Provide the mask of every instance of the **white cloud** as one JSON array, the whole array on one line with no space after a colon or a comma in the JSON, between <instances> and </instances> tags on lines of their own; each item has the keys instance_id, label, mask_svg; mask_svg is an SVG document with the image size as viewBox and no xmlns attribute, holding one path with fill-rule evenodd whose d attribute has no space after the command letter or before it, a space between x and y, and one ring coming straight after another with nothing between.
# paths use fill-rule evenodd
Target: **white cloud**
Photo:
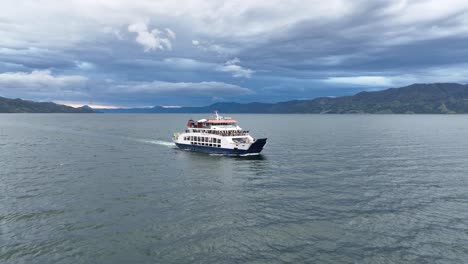
<instances>
[{"instance_id":1,"label":"white cloud","mask_svg":"<svg viewBox=\"0 0 468 264\"><path fill-rule=\"evenodd\" d=\"M192 40L192 44L198 49L205 52L209 52L214 53L220 56L226 56L237 53L237 49L233 48L229 48L223 45L214 43L210 41Z\"/></svg>"},{"instance_id":2,"label":"white cloud","mask_svg":"<svg viewBox=\"0 0 468 264\"><path fill-rule=\"evenodd\" d=\"M442 64L465 61L466 51L462 44L468 35L468 1L464 0L378 0L283 1L279 0L233 1L198 0L145 0L53 1L22 0L18 1L3 1L0 10L0 73L5 72L2 77L33 69L53 69L86 73L102 82L106 78L114 78L113 87L127 78L152 79L156 72L164 76L165 80L176 80L184 73L184 80L212 80L213 74L243 78L287 77L310 78L316 81L339 85L384 86L396 86L408 82L449 81L463 81L468 74L461 68L456 68L456 74ZM48 73L50 86L36 84L39 90L57 86L61 82L70 82L67 77ZM146 51L173 50L170 56L181 58L166 58L165 54L134 52L135 47ZM15 82L23 84L40 74L28 72ZM225 61L235 56L250 62L234 60ZM261 68L270 72L255 75ZM422 70L429 65L442 67ZM124 65L116 65L121 61L131 62ZM307 87L300 84L295 84L290 87ZM269 87L275 83L265 83Z\"/></svg>"},{"instance_id":3,"label":"white cloud","mask_svg":"<svg viewBox=\"0 0 468 264\"><path fill-rule=\"evenodd\" d=\"M174 82L155 81L151 82L142 82L125 84L109 87L108 92L111 93L120 93L124 94L129 93L157 94L162 95L178 95L182 96L191 95L211 95L215 94L224 95L245 95L254 93L250 89L231 84L220 82L200 82L196 83L192 82Z\"/></svg>"},{"instance_id":4,"label":"white cloud","mask_svg":"<svg viewBox=\"0 0 468 264\"><path fill-rule=\"evenodd\" d=\"M165 58L163 61L164 67L168 67L173 68L179 70L184 70L197 71L202 70L209 71L215 69L217 66L217 64L208 62L204 62L188 58L171 57L169 58Z\"/></svg>"},{"instance_id":5,"label":"white cloud","mask_svg":"<svg viewBox=\"0 0 468 264\"><path fill-rule=\"evenodd\" d=\"M137 33L136 42L144 47L145 52L152 50L172 50L172 45L170 39L175 39L176 35L172 30L166 28L165 32L159 31L161 30L155 29L149 31L145 23L140 22L138 23L130 24L127 31Z\"/></svg>"},{"instance_id":6,"label":"white cloud","mask_svg":"<svg viewBox=\"0 0 468 264\"><path fill-rule=\"evenodd\" d=\"M138 1L122 0L80 1L59 1L49 0L39 1L28 0L20 2L28 8L21 8L16 1L4 1L0 13L0 46L13 47L66 47L78 45L91 39L100 39L104 28L118 29L115 34L120 39L118 28L150 17L152 24L169 26L180 25L189 28L192 37L202 36L212 40L228 39L232 43L240 42L249 44L255 41L267 40L280 32L287 32L290 27L306 22L310 22L310 26L352 22L347 19L362 20L362 12L367 11L372 23L364 23L375 25L380 33L399 31L404 28L421 26L419 35L423 35L430 31L432 27L439 22L459 16L467 18L468 0L458 0L433 1L425 0L414 1L400 0L363 0L359 1L339 0L322 1L318 0L302 1L261 0L255 1L244 0L231 1L183 0L178 1L168 0L142 0ZM461 32L466 32L468 23L464 18L439 28L435 37L442 32L455 36ZM147 49L158 49L150 31L139 28L138 32L146 32L140 39ZM173 30L165 31L168 40L174 37ZM213 48L221 44L213 44ZM458 28L457 33L452 30ZM410 37L411 33L404 34Z\"/></svg>"},{"instance_id":7,"label":"white cloud","mask_svg":"<svg viewBox=\"0 0 468 264\"><path fill-rule=\"evenodd\" d=\"M240 61L237 57L222 64L213 62L206 62L188 58L176 57L170 57L162 60L139 59L135 60L124 60L116 62L120 64L139 67L157 67L165 70L198 72L202 71L207 72L225 72L230 73L233 77L240 78L250 78L255 71L250 69L244 68L239 65Z\"/></svg>"},{"instance_id":8,"label":"white cloud","mask_svg":"<svg viewBox=\"0 0 468 264\"><path fill-rule=\"evenodd\" d=\"M0 73L0 95L9 98L16 98L29 99L41 101L52 101L56 99L62 100L66 98L73 99L89 97L88 90L86 86L88 80L86 77L78 75L54 75L48 70L37 70L30 72L10 72Z\"/></svg>"},{"instance_id":9,"label":"white cloud","mask_svg":"<svg viewBox=\"0 0 468 264\"><path fill-rule=\"evenodd\" d=\"M169 38L173 39L177 38L176 37L175 31L174 33L171 29L167 28L165 29L167 34Z\"/></svg>"},{"instance_id":10,"label":"white cloud","mask_svg":"<svg viewBox=\"0 0 468 264\"><path fill-rule=\"evenodd\" d=\"M396 23L404 25L421 23L425 23L447 18L452 18L464 11L468 8L468 2L465 0L432 1L411 1L405 0L393 1L388 1L388 7L383 10L383 14L390 17L389 21L392 23Z\"/></svg>"},{"instance_id":11,"label":"white cloud","mask_svg":"<svg viewBox=\"0 0 468 264\"><path fill-rule=\"evenodd\" d=\"M290 25L302 20L317 17L338 17L348 12L350 4L345 0L330 0L325 4L319 0L286 2L278 0L266 1L228 1L224 2L199 0L182 0L178 1L168 0L147 0L133 1L129 0L71 1L63 1L47 0L41 1L25 0L20 2L8 1L3 1L0 13L0 46L17 46L25 47L33 45L40 47L68 47L102 37L103 28L120 28L124 25L151 18L152 24L170 26L182 24L196 35L201 35L227 37L251 37L256 35L274 31L278 28ZM171 37L175 35L166 31Z\"/></svg>"},{"instance_id":12,"label":"white cloud","mask_svg":"<svg viewBox=\"0 0 468 264\"><path fill-rule=\"evenodd\" d=\"M231 73L233 77L239 78L241 77L246 78L250 78L254 72L254 71L250 69L244 68L239 65L240 61L237 57L233 59L229 60L222 66L218 68L219 71Z\"/></svg>"},{"instance_id":13,"label":"white cloud","mask_svg":"<svg viewBox=\"0 0 468 264\"><path fill-rule=\"evenodd\" d=\"M332 77L322 80L324 83L349 86L382 87L399 87L409 85L415 83L443 83L445 82L468 83L468 64L454 64L450 65L431 67L418 70L411 73L368 76L356 76L336 77Z\"/></svg>"},{"instance_id":14,"label":"white cloud","mask_svg":"<svg viewBox=\"0 0 468 264\"><path fill-rule=\"evenodd\" d=\"M325 83L338 84L352 85L363 86L375 86L379 87L384 86L391 86L392 82L390 78L382 76L355 76L351 77L330 77L324 80Z\"/></svg>"},{"instance_id":15,"label":"white cloud","mask_svg":"<svg viewBox=\"0 0 468 264\"><path fill-rule=\"evenodd\" d=\"M81 70L91 70L95 69L95 65L92 63L84 61L75 61L76 67Z\"/></svg>"},{"instance_id":16,"label":"white cloud","mask_svg":"<svg viewBox=\"0 0 468 264\"><path fill-rule=\"evenodd\" d=\"M72 88L85 85L88 80L87 78L82 76L76 75L63 75L55 76L48 70L36 70L29 73L27 72L12 72L0 73L0 87L8 89L14 88L15 89L23 89L46 90L55 90Z\"/></svg>"}]
</instances>

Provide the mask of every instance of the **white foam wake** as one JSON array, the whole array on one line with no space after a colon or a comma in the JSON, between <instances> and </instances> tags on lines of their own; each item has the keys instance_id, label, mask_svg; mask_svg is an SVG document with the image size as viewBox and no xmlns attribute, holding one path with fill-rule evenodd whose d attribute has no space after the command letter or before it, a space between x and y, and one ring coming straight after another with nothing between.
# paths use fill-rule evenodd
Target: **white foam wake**
<instances>
[{"instance_id":1,"label":"white foam wake","mask_svg":"<svg viewBox=\"0 0 468 264\"><path fill-rule=\"evenodd\" d=\"M139 141L139 142L151 144L162 145L160 146L174 147L175 145L175 143L169 141L153 140L146 140L142 139L137 141Z\"/></svg>"}]
</instances>

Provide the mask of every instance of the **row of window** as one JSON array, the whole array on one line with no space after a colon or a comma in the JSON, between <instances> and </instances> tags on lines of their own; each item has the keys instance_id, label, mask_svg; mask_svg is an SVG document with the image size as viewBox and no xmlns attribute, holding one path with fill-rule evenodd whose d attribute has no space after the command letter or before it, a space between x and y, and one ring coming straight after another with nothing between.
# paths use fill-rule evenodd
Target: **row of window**
<instances>
[{"instance_id":1,"label":"row of window","mask_svg":"<svg viewBox=\"0 0 468 264\"><path fill-rule=\"evenodd\" d=\"M215 147L219 147L220 149L221 145L219 144L208 143L196 142L191 142L192 145L199 145L204 146Z\"/></svg>"},{"instance_id":2,"label":"row of window","mask_svg":"<svg viewBox=\"0 0 468 264\"><path fill-rule=\"evenodd\" d=\"M220 144L221 143L221 139L218 139L209 137L191 136L187 136L183 138L185 139L183 140L188 141L200 143L216 143Z\"/></svg>"}]
</instances>

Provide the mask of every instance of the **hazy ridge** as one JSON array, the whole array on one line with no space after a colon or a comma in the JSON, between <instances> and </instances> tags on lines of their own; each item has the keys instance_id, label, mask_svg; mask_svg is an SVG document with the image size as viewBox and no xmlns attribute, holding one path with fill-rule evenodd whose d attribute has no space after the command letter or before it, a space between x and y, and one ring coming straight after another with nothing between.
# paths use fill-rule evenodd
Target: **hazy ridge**
<instances>
[{"instance_id":1,"label":"hazy ridge","mask_svg":"<svg viewBox=\"0 0 468 264\"><path fill-rule=\"evenodd\" d=\"M12 99L0 97L0 113L94 113L94 110L88 107L82 107L76 108L64 105L62 105L50 102L36 102L27 100L17 99Z\"/></svg>"},{"instance_id":2,"label":"hazy ridge","mask_svg":"<svg viewBox=\"0 0 468 264\"><path fill-rule=\"evenodd\" d=\"M441 114L468 113L468 85L453 83L435 83L433 84L415 84L400 88L392 88L380 91L366 92L361 92L351 96L333 97L323 97L310 100L298 100L275 103L259 103L255 102L245 104L230 102L216 103L208 106L198 107L165 108L160 106L156 106L152 108L104 109L97 109L98 112L111 113L209 113L216 110L226 113L331 113L335 114L354 113L365 113L376 114L380 113L393 114L403 114L407 113L426 114Z\"/></svg>"}]
</instances>

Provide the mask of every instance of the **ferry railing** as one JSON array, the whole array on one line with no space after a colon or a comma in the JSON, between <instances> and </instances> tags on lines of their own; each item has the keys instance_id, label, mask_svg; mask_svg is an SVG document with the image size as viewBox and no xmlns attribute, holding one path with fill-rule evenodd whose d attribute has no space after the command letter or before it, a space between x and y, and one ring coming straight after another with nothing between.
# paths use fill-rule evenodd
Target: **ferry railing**
<instances>
[{"instance_id":1,"label":"ferry railing","mask_svg":"<svg viewBox=\"0 0 468 264\"><path fill-rule=\"evenodd\" d=\"M191 131L189 130L184 131L187 133L192 133L207 134L211 134L223 136L242 136L249 135L249 131L244 130L240 131L222 131L204 130L193 130Z\"/></svg>"}]
</instances>

